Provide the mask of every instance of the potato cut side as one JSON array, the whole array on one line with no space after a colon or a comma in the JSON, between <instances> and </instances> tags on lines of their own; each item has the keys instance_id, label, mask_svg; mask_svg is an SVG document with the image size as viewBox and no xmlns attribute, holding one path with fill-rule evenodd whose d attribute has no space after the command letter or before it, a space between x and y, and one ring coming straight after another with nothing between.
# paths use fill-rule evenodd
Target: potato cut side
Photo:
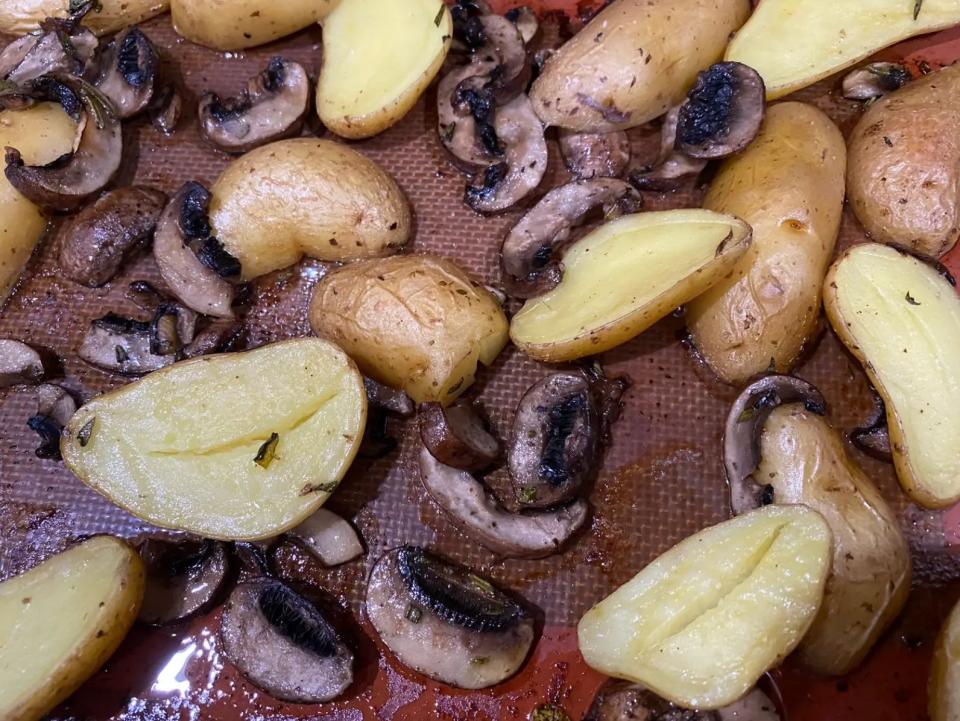
<instances>
[{"instance_id":1,"label":"potato cut side","mask_svg":"<svg viewBox=\"0 0 960 721\"><path fill-rule=\"evenodd\" d=\"M903 488L914 500L928 507L944 507L960 500L960 301L952 284L932 266L891 247L870 243L852 247L835 262L825 280L824 301L831 324L846 346L862 362L868 376L885 401L894 463Z\"/></svg>"},{"instance_id":2,"label":"potato cut side","mask_svg":"<svg viewBox=\"0 0 960 721\"><path fill-rule=\"evenodd\" d=\"M928 686L928 709L931 721L956 721L960 716L960 604L957 604L951 612L938 636L934 652Z\"/></svg>"},{"instance_id":3,"label":"potato cut side","mask_svg":"<svg viewBox=\"0 0 960 721\"><path fill-rule=\"evenodd\" d=\"M688 708L717 709L748 693L763 673L780 661L798 644L817 613L830 567L831 534L822 516L802 506L767 506L702 531L663 554L632 579L587 612L578 625L579 647L588 664L603 673L641 683L669 701Z\"/></svg>"},{"instance_id":4,"label":"potato cut side","mask_svg":"<svg viewBox=\"0 0 960 721\"><path fill-rule=\"evenodd\" d=\"M317 90L316 103L318 115L325 125L340 136L356 139L369 137L383 131L401 119L416 103L440 69L449 50L453 32L451 15L448 9L436 0L344 0L322 21L324 54Z\"/></svg>"},{"instance_id":5,"label":"potato cut side","mask_svg":"<svg viewBox=\"0 0 960 721\"><path fill-rule=\"evenodd\" d=\"M569 360L602 352L634 338L670 312L702 293L725 276L750 245L751 228L734 216L695 209L638 213L605 224L572 245L563 258L564 276L558 287L526 302L511 323L510 336L515 344L535 359L551 362Z\"/></svg>"},{"instance_id":6,"label":"potato cut side","mask_svg":"<svg viewBox=\"0 0 960 721\"><path fill-rule=\"evenodd\" d=\"M725 60L741 62L752 67L764 78L768 99L779 98L853 65L882 49L908 38L960 24L960 5L954 0L923 0L915 20L915 2L900 0L872 0L868 2L836 2L832 0L764 0L729 44Z\"/></svg>"},{"instance_id":7,"label":"potato cut side","mask_svg":"<svg viewBox=\"0 0 960 721\"><path fill-rule=\"evenodd\" d=\"M123 541L107 536L97 536L48 559L28 572L0 583L0 717L6 721L35 721L67 697L100 668L118 647L136 618L144 594L145 572L139 555Z\"/></svg>"},{"instance_id":8,"label":"potato cut side","mask_svg":"<svg viewBox=\"0 0 960 721\"><path fill-rule=\"evenodd\" d=\"M366 417L366 398L362 378L351 360L334 344L318 339L299 339L271 345L243 353L215 355L175 364L82 406L70 421L61 444L65 463L80 479L138 517L164 527L180 529L215 539L255 539L273 536L299 523L324 503L348 469L362 440Z\"/></svg>"}]
</instances>

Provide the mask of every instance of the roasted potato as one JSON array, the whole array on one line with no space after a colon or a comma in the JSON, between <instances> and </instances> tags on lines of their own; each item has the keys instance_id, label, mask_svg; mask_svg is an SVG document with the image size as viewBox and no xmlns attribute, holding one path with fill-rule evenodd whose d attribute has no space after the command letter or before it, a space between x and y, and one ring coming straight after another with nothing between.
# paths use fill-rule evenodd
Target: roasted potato
<instances>
[{"instance_id":1,"label":"roasted potato","mask_svg":"<svg viewBox=\"0 0 960 721\"><path fill-rule=\"evenodd\" d=\"M48 163L72 151L77 127L57 103L42 103L26 110L0 112L0 147L16 147L23 155L26 163L39 165ZM40 209L17 191L5 177L0 176L0 305L7 299L46 228L47 221Z\"/></svg>"},{"instance_id":2,"label":"roasted potato","mask_svg":"<svg viewBox=\"0 0 960 721\"><path fill-rule=\"evenodd\" d=\"M275 142L252 151L233 162L212 186L209 214L212 229L227 251L241 261L243 280L295 264L304 255L326 261L343 261L394 253L409 240L412 229L412 214L407 199L394 180L375 163L350 147L327 140L302 138Z\"/></svg>"},{"instance_id":3,"label":"roasted potato","mask_svg":"<svg viewBox=\"0 0 960 721\"><path fill-rule=\"evenodd\" d=\"M693 209L632 214L605 224L570 246L563 257L563 280L553 289L527 301L511 322L510 335L515 344L534 359L550 362L566 361L606 351L635 337L666 315L728 276L738 259L749 249L751 234L750 226L737 218L705 210Z\"/></svg>"},{"instance_id":4,"label":"roasted potato","mask_svg":"<svg viewBox=\"0 0 960 721\"><path fill-rule=\"evenodd\" d=\"M29 571L0 583L0 709L0 717L6 721L37 721L72 693L101 667L118 647L136 618L144 595L145 571L139 554L124 542L108 536L96 536L46 560Z\"/></svg>"},{"instance_id":5,"label":"roasted potato","mask_svg":"<svg viewBox=\"0 0 960 721\"><path fill-rule=\"evenodd\" d=\"M169 0L100 0L100 8L88 13L82 23L99 36L110 34L129 26L134 25L167 11L170 5ZM49 17L66 17L72 0L3 0L0 4L0 32L12 35L22 35L37 30L39 23Z\"/></svg>"},{"instance_id":6,"label":"roasted potato","mask_svg":"<svg viewBox=\"0 0 960 721\"><path fill-rule=\"evenodd\" d=\"M490 365L506 344L508 331L507 320L497 300L451 261L437 256L417 255L355 262L325 276L318 284L309 311L310 322L316 333L337 343L356 361L364 373L385 384L404 390L417 402L436 401L446 405L452 402L472 384L478 363Z\"/></svg>"},{"instance_id":7,"label":"roasted potato","mask_svg":"<svg viewBox=\"0 0 960 721\"><path fill-rule=\"evenodd\" d=\"M767 506L704 530L669 550L585 614L578 626L579 647L588 664L602 673L640 683L665 699L685 708L715 709L728 705L748 692L766 671L781 661L798 644L819 610L830 565L831 533L821 515L803 506Z\"/></svg>"},{"instance_id":8,"label":"roasted potato","mask_svg":"<svg viewBox=\"0 0 960 721\"><path fill-rule=\"evenodd\" d=\"M910 591L911 567L908 545L900 530L896 516L864 472L847 456L840 435L820 416L809 411L800 403L775 408L763 426L761 438L761 461L755 476L772 487L774 503L806 505L822 514L833 535L833 560L821 609L797 650L797 656L810 669L820 674L844 675L859 665L878 638L900 612Z\"/></svg>"},{"instance_id":9,"label":"roasted potato","mask_svg":"<svg viewBox=\"0 0 960 721\"><path fill-rule=\"evenodd\" d=\"M904 246L933 257L939 257L954 247L960 234L960 65L952 65L917 80L873 103L862 116L850 137L847 191L851 206L867 233L876 241Z\"/></svg>"},{"instance_id":10,"label":"roasted potato","mask_svg":"<svg viewBox=\"0 0 960 721\"><path fill-rule=\"evenodd\" d=\"M352 361L336 346L320 339L298 339L270 345L242 353L207 356L175 364L84 404L65 427L60 449L67 467L85 483L135 515L157 525L220 540L269 538L300 523L324 503L347 471L359 447L366 421L366 397L363 381Z\"/></svg>"},{"instance_id":11,"label":"roasted potato","mask_svg":"<svg viewBox=\"0 0 960 721\"><path fill-rule=\"evenodd\" d=\"M917 503L932 508L946 507L960 500L960 299L950 281L931 265L892 247L869 243L851 247L834 262L824 282L824 303L831 326L853 355L863 364L867 376L885 402L893 461L902 487Z\"/></svg>"},{"instance_id":12,"label":"roasted potato","mask_svg":"<svg viewBox=\"0 0 960 721\"><path fill-rule=\"evenodd\" d=\"M768 100L782 97L846 68L901 40L960 24L960 6L953 0L908 0L872 0L868 3L824 0L763 0L729 44L725 59L750 65L764 78Z\"/></svg>"},{"instance_id":13,"label":"roasted potato","mask_svg":"<svg viewBox=\"0 0 960 721\"><path fill-rule=\"evenodd\" d=\"M173 26L178 34L191 41L217 50L238 50L252 47L273 41L303 29L320 20L337 4L335 0L217 0L170 0Z\"/></svg>"},{"instance_id":14,"label":"roasted potato","mask_svg":"<svg viewBox=\"0 0 960 721\"><path fill-rule=\"evenodd\" d=\"M607 132L639 126L659 116L682 101L699 72L720 59L730 36L747 18L750 8L749 0L618 0L606 8L549 59L529 92L535 111L545 124L586 132Z\"/></svg>"},{"instance_id":15,"label":"roasted potato","mask_svg":"<svg viewBox=\"0 0 960 721\"><path fill-rule=\"evenodd\" d=\"M933 656L928 688L928 710L931 721L957 721L960 717L960 602L953 609L944 624L938 636Z\"/></svg>"},{"instance_id":16,"label":"roasted potato","mask_svg":"<svg viewBox=\"0 0 960 721\"><path fill-rule=\"evenodd\" d=\"M323 20L323 60L316 95L316 105L319 118L333 132L343 137L357 139L376 135L396 123L412 108L440 70L451 44L453 31L451 14L446 7L435 0L341 0L340 4Z\"/></svg>"},{"instance_id":17,"label":"roasted potato","mask_svg":"<svg viewBox=\"0 0 960 721\"><path fill-rule=\"evenodd\" d=\"M687 327L700 354L717 376L727 383L742 384L765 370L788 371L816 332L820 312L822 282L834 250L843 208L846 146L839 130L823 112L810 105L791 102L770 107L758 136L746 150L724 162L711 185L703 204L706 209L738 216L754 228L751 249L737 262L732 275L710 288L687 306Z\"/></svg>"}]
</instances>

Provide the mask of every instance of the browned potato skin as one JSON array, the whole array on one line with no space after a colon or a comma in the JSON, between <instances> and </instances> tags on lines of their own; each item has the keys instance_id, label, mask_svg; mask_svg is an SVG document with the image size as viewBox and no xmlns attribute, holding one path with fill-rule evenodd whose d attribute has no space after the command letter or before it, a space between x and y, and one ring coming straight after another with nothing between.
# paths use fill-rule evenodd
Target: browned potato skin
<instances>
[{"instance_id":1,"label":"browned potato skin","mask_svg":"<svg viewBox=\"0 0 960 721\"><path fill-rule=\"evenodd\" d=\"M737 264L732 274L687 305L688 328L699 353L718 377L726 383L742 385L758 374L772 369L787 373L818 332L822 284L836 244L843 207L846 148L840 129L820 110L804 103L789 102L770 106L759 135L746 150L723 163L704 200L704 208L738 216L753 227L753 244Z\"/></svg>"},{"instance_id":2,"label":"browned potato skin","mask_svg":"<svg viewBox=\"0 0 960 721\"><path fill-rule=\"evenodd\" d=\"M899 244L933 257L940 257L954 247L960 233L960 65L952 65L913 81L903 88L878 100L865 112L850 136L847 193L852 208L868 234L878 242Z\"/></svg>"},{"instance_id":3,"label":"browned potato skin","mask_svg":"<svg viewBox=\"0 0 960 721\"><path fill-rule=\"evenodd\" d=\"M928 686L928 710L931 721L956 721L960 716L960 641L960 602L953 609L944 624L938 636L933 656Z\"/></svg>"},{"instance_id":4,"label":"browned potato skin","mask_svg":"<svg viewBox=\"0 0 960 721\"><path fill-rule=\"evenodd\" d=\"M436 401L445 405L451 403L472 384L478 361L485 365L491 364L508 341L508 323L501 306L489 292L474 282L452 261L437 256L411 255L354 262L324 277L317 286L309 311L310 324L316 333L338 344L358 365L365 374L384 384L404 390L417 402Z\"/></svg>"},{"instance_id":5,"label":"browned potato skin","mask_svg":"<svg viewBox=\"0 0 960 721\"><path fill-rule=\"evenodd\" d=\"M322 19L337 4L333 0L189 0L170 0L174 30L181 36L193 42L218 50L238 50L257 46L283 37L298 31Z\"/></svg>"},{"instance_id":6,"label":"browned potato skin","mask_svg":"<svg viewBox=\"0 0 960 721\"><path fill-rule=\"evenodd\" d=\"M750 10L748 0L618 0L597 15L584 29L563 45L547 64L529 92L535 111L544 123L579 131L606 132L638 126L661 115L683 99L699 71L720 60L731 34L745 22Z\"/></svg>"},{"instance_id":7,"label":"browned potato skin","mask_svg":"<svg viewBox=\"0 0 960 721\"><path fill-rule=\"evenodd\" d=\"M808 505L825 518L833 534L833 560L822 606L795 654L810 670L827 675L844 675L858 666L877 640L902 609L911 587L911 563L908 546L895 515L868 477L846 453L840 436L822 417L810 412L798 403L774 409L766 423L761 438L761 465L754 477L773 486L775 503Z\"/></svg>"}]
</instances>

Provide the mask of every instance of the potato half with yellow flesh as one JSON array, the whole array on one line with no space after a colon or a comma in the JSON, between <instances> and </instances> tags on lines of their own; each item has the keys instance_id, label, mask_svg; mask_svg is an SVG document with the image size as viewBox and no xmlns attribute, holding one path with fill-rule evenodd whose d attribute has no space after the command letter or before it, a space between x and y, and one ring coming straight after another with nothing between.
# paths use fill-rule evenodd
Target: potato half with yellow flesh
<instances>
[{"instance_id":1,"label":"potato half with yellow flesh","mask_svg":"<svg viewBox=\"0 0 960 721\"><path fill-rule=\"evenodd\" d=\"M510 323L511 341L533 358L548 362L565 361L600 353L626 342L727 276L751 243L751 227L736 217L704 210L696 209L638 213L604 224L572 245L563 256L563 279L553 290L527 301Z\"/></svg>"},{"instance_id":2,"label":"potato half with yellow flesh","mask_svg":"<svg viewBox=\"0 0 960 721\"><path fill-rule=\"evenodd\" d=\"M851 247L833 264L824 282L824 304L832 327L851 353L863 364L866 374L885 402L893 460L902 487L917 502L932 509L948 506L960 499L960 300L953 285L934 267L889 246L869 243Z\"/></svg>"},{"instance_id":3,"label":"potato half with yellow flesh","mask_svg":"<svg viewBox=\"0 0 960 721\"><path fill-rule=\"evenodd\" d=\"M960 603L958 603L947 618L938 636L934 651L928 687L928 710L931 721L955 721L960 718Z\"/></svg>"},{"instance_id":4,"label":"potato half with yellow flesh","mask_svg":"<svg viewBox=\"0 0 960 721\"><path fill-rule=\"evenodd\" d=\"M579 648L588 664L602 673L640 683L673 703L687 708L717 709L735 701L749 691L764 673L779 662L798 644L817 614L830 565L831 533L821 515L803 506L767 506L707 529L687 539L655 560L627 583L587 612L578 625Z\"/></svg>"},{"instance_id":5,"label":"potato half with yellow flesh","mask_svg":"<svg viewBox=\"0 0 960 721\"><path fill-rule=\"evenodd\" d=\"M134 25L167 11L170 5L169 0L99 0L100 7L87 14L82 23L98 35L110 34L130 25ZM64 18L68 16L71 0L3 0L0 4L0 33L15 35L22 35L37 30L39 23L49 17Z\"/></svg>"},{"instance_id":6,"label":"potato half with yellow flesh","mask_svg":"<svg viewBox=\"0 0 960 721\"><path fill-rule=\"evenodd\" d=\"M447 7L433 0L341 0L340 4L323 20L323 61L316 93L317 112L322 122L337 135L353 139L366 138L378 134L397 122L413 107L439 71L449 50L453 32L451 15Z\"/></svg>"},{"instance_id":7,"label":"potato half with yellow flesh","mask_svg":"<svg viewBox=\"0 0 960 721\"><path fill-rule=\"evenodd\" d=\"M22 153L27 164L38 165L49 163L73 150L77 127L58 104L43 103L21 111L0 111L0 147L15 147ZM18 192L4 176L0 175L0 305L9 296L47 226L47 220L39 208Z\"/></svg>"},{"instance_id":8,"label":"potato half with yellow flesh","mask_svg":"<svg viewBox=\"0 0 960 721\"><path fill-rule=\"evenodd\" d=\"M118 647L136 618L144 595L145 571L139 555L125 543L110 536L97 536L46 560L29 571L0 583L0 717L6 721L36 721L71 694L103 665Z\"/></svg>"},{"instance_id":9,"label":"potato half with yellow flesh","mask_svg":"<svg viewBox=\"0 0 960 721\"><path fill-rule=\"evenodd\" d=\"M922 5L910 0L871 0L867 2L837 2L833 0L763 0L729 44L725 60L747 64L763 77L769 100L782 97L851 66L881 50L902 40L960 24L960 5L954 0L922 0Z\"/></svg>"},{"instance_id":10,"label":"potato half with yellow flesh","mask_svg":"<svg viewBox=\"0 0 960 721\"><path fill-rule=\"evenodd\" d=\"M299 339L270 345L242 353L214 355L175 364L83 405L68 423L60 446L65 463L85 483L135 515L157 525L224 540L270 538L304 520L326 501L350 466L360 444L366 421L366 398L362 378L351 360L334 344L318 339Z\"/></svg>"},{"instance_id":11,"label":"potato half with yellow flesh","mask_svg":"<svg viewBox=\"0 0 960 721\"><path fill-rule=\"evenodd\" d=\"M195 43L219 50L238 50L258 46L289 35L309 26L323 18L336 4L336 0L170 0L173 26L178 34Z\"/></svg>"}]
</instances>

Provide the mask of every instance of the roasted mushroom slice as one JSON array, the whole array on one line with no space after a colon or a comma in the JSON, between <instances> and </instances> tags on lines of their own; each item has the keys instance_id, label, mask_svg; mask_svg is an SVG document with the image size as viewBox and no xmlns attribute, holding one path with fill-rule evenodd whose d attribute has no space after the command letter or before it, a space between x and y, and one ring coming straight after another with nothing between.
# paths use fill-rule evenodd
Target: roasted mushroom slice
<instances>
[{"instance_id":1,"label":"roasted mushroom slice","mask_svg":"<svg viewBox=\"0 0 960 721\"><path fill-rule=\"evenodd\" d=\"M482 213L497 213L510 208L538 187L546 171L548 154L542 123L533 111L532 105L526 95L519 95L497 110L494 125L497 136L505 149L505 161L488 167L466 188L465 201L473 210Z\"/></svg>"},{"instance_id":2,"label":"roasted mushroom slice","mask_svg":"<svg viewBox=\"0 0 960 721\"><path fill-rule=\"evenodd\" d=\"M630 141L625 131L616 131L608 133L581 133L560 128L559 135L559 146L565 166L575 179L582 180L600 177L620 177L627 169L631 155Z\"/></svg>"},{"instance_id":3,"label":"roasted mushroom slice","mask_svg":"<svg viewBox=\"0 0 960 721\"><path fill-rule=\"evenodd\" d=\"M270 142L298 135L309 107L310 81L305 70L299 63L275 56L260 74L249 81L247 87L239 96L222 101L218 94L207 92L200 98L198 109L201 135L212 145L228 153L243 153Z\"/></svg>"},{"instance_id":4,"label":"roasted mushroom slice","mask_svg":"<svg viewBox=\"0 0 960 721\"><path fill-rule=\"evenodd\" d=\"M630 173L629 180L637 189L663 192L676 190L684 179L701 174L707 164L707 160L693 158L675 149L680 106L676 106L665 114L662 121L660 150L655 162Z\"/></svg>"},{"instance_id":5,"label":"roasted mushroom slice","mask_svg":"<svg viewBox=\"0 0 960 721\"><path fill-rule=\"evenodd\" d=\"M809 412L824 416L826 409L826 403L819 391L812 385L801 379L791 376L774 374L759 379L743 390L733 404L726 420L723 442L724 462L733 513L738 514L775 502L772 485L759 483L753 475L760 463L760 438L766 421L773 409L784 404L802 402Z\"/></svg>"},{"instance_id":6,"label":"roasted mushroom slice","mask_svg":"<svg viewBox=\"0 0 960 721\"><path fill-rule=\"evenodd\" d=\"M912 80L912 76L908 69L900 63L886 62L874 62L853 70L844 77L842 83L842 93L845 98L858 101L867 101L874 100L903 86Z\"/></svg>"},{"instance_id":7,"label":"roasted mushroom slice","mask_svg":"<svg viewBox=\"0 0 960 721\"><path fill-rule=\"evenodd\" d=\"M525 45L529 45L536 36L539 30L539 22L536 14L529 6L521 6L508 10L503 16L516 25Z\"/></svg>"},{"instance_id":8,"label":"roasted mushroom slice","mask_svg":"<svg viewBox=\"0 0 960 721\"><path fill-rule=\"evenodd\" d=\"M91 287L103 285L117 273L126 255L151 236L168 198L160 191L148 187L130 186L107 192L71 219L63 230L63 240L59 252L59 266L63 275L80 284Z\"/></svg>"},{"instance_id":9,"label":"roasted mushroom slice","mask_svg":"<svg viewBox=\"0 0 960 721\"><path fill-rule=\"evenodd\" d=\"M95 84L105 96L111 100L120 118L125 119L132 117L146 109L153 97L157 80L159 60L156 50L145 34L138 27L131 27L119 33L103 50L100 60L100 72Z\"/></svg>"},{"instance_id":10,"label":"roasted mushroom slice","mask_svg":"<svg viewBox=\"0 0 960 721\"><path fill-rule=\"evenodd\" d=\"M353 654L318 608L308 600L280 581L269 579L260 579L238 584L226 604L221 623L220 634L224 655L254 684L278 699L300 703L319 703L331 700L341 695L353 681Z\"/></svg>"},{"instance_id":11,"label":"roasted mushroom slice","mask_svg":"<svg viewBox=\"0 0 960 721\"><path fill-rule=\"evenodd\" d=\"M0 339L0 388L21 384L30 384L39 382L45 374L44 363L39 353L27 344L13 339Z\"/></svg>"},{"instance_id":12,"label":"roasted mushroom slice","mask_svg":"<svg viewBox=\"0 0 960 721\"><path fill-rule=\"evenodd\" d=\"M588 506L581 498L565 508L531 513L508 513L471 473L441 464L425 447L419 454L420 476L426 490L441 508L461 530L486 548L504 557L523 558L538 558L556 553L584 524L588 515Z\"/></svg>"},{"instance_id":13,"label":"roasted mushroom slice","mask_svg":"<svg viewBox=\"0 0 960 721\"><path fill-rule=\"evenodd\" d=\"M885 403L875 389L871 388L873 404L873 409L871 415L864 425L853 430L849 435L851 442L861 450L871 456L880 460L888 462L892 461L892 455Z\"/></svg>"},{"instance_id":14,"label":"roasted mushroom slice","mask_svg":"<svg viewBox=\"0 0 960 721\"><path fill-rule=\"evenodd\" d=\"M145 595L138 617L141 622L153 625L164 625L185 619L209 608L224 587L230 570L225 543L209 540L172 542L155 539L148 539L137 547L147 570Z\"/></svg>"},{"instance_id":15,"label":"roasted mushroom slice","mask_svg":"<svg viewBox=\"0 0 960 721\"><path fill-rule=\"evenodd\" d=\"M421 404L418 413L419 435L426 449L441 463L461 470L479 471L492 465L500 456L500 444L490 432L473 405L463 402L444 408L440 403L430 402Z\"/></svg>"},{"instance_id":16,"label":"roasted mushroom slice","mask_svg":"<svg viewBox=\"0 0 960 721\"><path fill-rule=\"evenodd\" d=\"M37 412L27 422L28 427L39 435L41 440L41 445L35 449L35 455L40 458L50 460L60 460L60 438L64 427L77 409L77 403L70 393L60 386L46 383L37 386Z\"/></svg>"},{"instance_id":17,"label":"roasted mushroom slice","mask_svg":"<svg viewBox=\"0 0 960 721\"><path fill-rule=\"evenodd\" d=\"M761 689L755 688L738 701L717 710L690 710L677 707L639 684L614 680L606 683L598 692L583 721L779 721L780 717L775 704Z\"/></svg>"},{"instance_id":18,"label":"roasted mushroom slice","mask_svg":"<svg viewBox=\"0 0 960 721\"><path fill-rule=\"evenodd\" d=\"M0 54L0 78L22 86L42 76L54 73L65 73L81 77L94 56L98 45L97 37L88 29L61 19L48 19L42 23L40 33L24 35L10 43Z\"/></svg>"},{"instance_id":19,"label":"roasted mushroom slice","mask_svg":"<svg viewBox=\"0 0 960 721\"><path fill-rule=\"evenodd\" d=\"M497 102L501 104L512 100L525 90L530 78L531 67L520 26L502 16L494 15L488 15L478 18L484 40L483 46L476 50L474 58L482 64L494 63L494 68L489 74L488 83L493 92Z\"/></svg>"},{"instance_id":20,"label":"roasted mushroom slice","mask_svg":"<svg viewBox=\"0 0 960 721\"><path fill-rule=\"evenodd\" d=\"M642 196L628 183L612 178L596 178L566 184L550 191L510 230L501 247L501 262L504 285L510 295L520 298L530 298L554 288L561 281L562 269L558 256L561 249L571 240L571 231L585 220L593 209L602 208L606 220L638 211L643 205Z\"/></svg>"},{"instance_id":21,"label":"roasted mushroom slice","mask_svg":"<svg viewBox=\"0 0 960 721\"><path fill-rule=\"evenodd\" d=\"M355 559L363 555L364 549L356 531L348 521L325 508L321 508L312 515L286 533L300 542L327 567L337 566Z\"/></svg>"},{"instance_id":22,"label":"roasted mushroom slice","mask_svg":"<svg viewBox=\"0 0 960 721\"><path fill-rule=\"evenodd\" d=\"M29 200L48 211L72 211L105 186L113 177L119 168L122 155L122 140L120 124L110 102L97 89L78 78L65 75L46 76L33 83L43 97L60 103L66 112L78 122L80 135L74 151L45 166L26 166L19 151L10 147L6 148L6 177L15 188Z\"/></svg>"},{"instance_id":23,"label":"roasted mushroom slice","mask_svg":"<svg viewBox=\"0 0 960 721\"><path fill-rule=\"evenodd\" d=\"M378 409L402 417L408 417L413 415L415 408L413 401L404 391L391 388L365 376L364 385L369 405Z\"/></svg>"},{"instance_id":24,"label":"roasted mushroom slice","mask_svg":"<svg viewBox=\"0 0 960 721\"><path fill-rule=\"evenodd\" d=\"M486 579L418 547L404 546L387 553L378 560L371 574L366 595L366 613L383 642L403 664L431 678L459 688L478 689L490 687L514 675L527 657L534 638L534 619L525 608Z\"/></svg>"},{"instance_id":25,"label":"roasted mushroom slice","mask_svg":"<svg viewBox=\"0 0 960 721\"><path fill-rule=\"evenodd\" d=\"M469 65L453 69L441 79L437 91L438 129L440 140L457 165L469 173L482 168L503 158L503 150L493 124L496 111L496 102L491 90L485 88L487 76L495 67L494 62L482 63L473 62Z\"/></svg>"},{"instance_id":26,"label":"roasted mushroom slice","mask_svg":"<svg viewBox=\"0 0 960 721\"><path fill-rule=\"evenodd\" d=\"M211 193L198 183L192 181L185 184L167 205L158 222L154 238L153 254L165 283L176 297L188 307L200 313L220 318L231 318L235 315L231 307L236 289L227 279L240 276L240 262L228 253L217 239L211 236L207 212Z\"/></svg>"},{"instance_id":27,"label":"roasted mushroom slice","mask_svg":"<svg viewBox=\"0 0 960 721\"><path fill-rule=\"evenodd\" d=\"M243 333L243 325L239 322L228 320L215 320L198 331L190 341L181 335L181 340L185 343L180 352L180 358L187 359L218 352L225 352L233 349L238 344Z\"/></svg>"},{"instance_id":28,"label":"roasted mushroom slice","mask_svg":"<svg viewBox=\"0 0 960 721\"><path fill-rule=\"evenodd\" d=\"M143 322L121 317L112 313L92 321L78 351L80 358L90 364L104 370L125 375L140 375L160 369L174 363L177 357L171 353L157 353L154 349L161 350L170 340L164 336L170 329L166 323Z\"/></svg>"},{"instance_id":29,"label":"roasted mushroom slice","mask_svg":"<svg viewBox=\"0 0 960 721\"><path fill-rule=\"evenodd\" d=\"M183 104L182 96L175 85L171 82L166 82L161 85L154 95L154 98L149 107L149 111L152 125L160 132L165 135L170 135L174 132L182 114Z\"/></svg>"}]
</instances>

